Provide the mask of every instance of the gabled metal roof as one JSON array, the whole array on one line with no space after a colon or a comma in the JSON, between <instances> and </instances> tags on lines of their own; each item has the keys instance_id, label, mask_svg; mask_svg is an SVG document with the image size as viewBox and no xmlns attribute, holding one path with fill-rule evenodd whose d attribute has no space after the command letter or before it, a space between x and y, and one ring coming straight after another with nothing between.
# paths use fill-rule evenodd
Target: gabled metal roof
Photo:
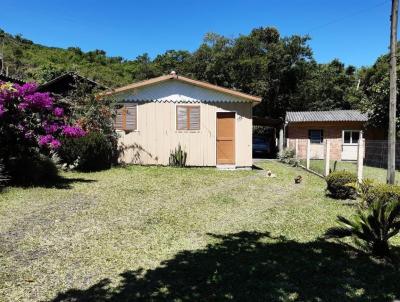
<instances>
[{"instance_id":1,"label":"gabled metal roof","mask_svg":"<svg viewBox=\"0 0 400 302\"><path fill-rule=\"evenodd\" d=\"M287 112L286 115L285 122L348 122L353 121L364 122L368 121L368 115L357 110L333 110L331 111L313 111L291 112Z\"/></svg>"},{"instance_id":2,"label":"gabled metal roof","mask_svg":"<svg viewBox=\"0 0 400 302\"><path fill-rule=\"evenodd\" d=\"M178 75L175 73L171 73L171 74L158 77L138 82L128 85L100 94L100 97L110 95L114 95L123 92L125 92L155 84L171 80L179 81L188 84L208 89L242 98L246 100L254 103L258 103L262 101L261 97L251 95L235 90L222 87L205 82L188 78L183 76Z\"/></svg>"}]
</instances>

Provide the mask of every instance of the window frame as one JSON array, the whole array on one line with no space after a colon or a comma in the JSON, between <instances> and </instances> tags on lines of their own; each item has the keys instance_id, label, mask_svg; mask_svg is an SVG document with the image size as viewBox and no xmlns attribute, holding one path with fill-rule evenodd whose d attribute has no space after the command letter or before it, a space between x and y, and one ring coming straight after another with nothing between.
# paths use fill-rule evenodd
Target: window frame
<instances>
[{"instance_id":1,"label":"window frame","mask_svg":"<svg viewBox=\"0 0 400 302\"><path fill-rule=\"evenodd\" d=\"M317 145L323 144L324 138L324 130L322 129L309 129L308 132L308 137L310 141L311 144L319 144ZM311 137L311 132L313 131L319 131L320 133L320 142L316 143L318 142L313 142L312 138Z\"/></svg>"},{"instance_id":2,"label":"window frame","mask_svg":"<svg viewBox=\"0 0 400 302\"><path fill-rule=\"evenodd\" d=\"M349 146L350 145L357 145L360 138L360 136L361 130L342 130L342 144L345 145ZM359 133L358 140L356 143L353 143L353 132L357 132ZM350 134L350 143L346 143L345 140L345 132L349 132Z\"/></svg>"},{"instance_id":3,"label":"window frame","mask_svg":"<svg viewBox=\"0 0 400 302\"><path fill-rule=\"evenodd\" d=\"M175 112L175 121L176 131L192 131L196 132L201 130L201 106L199 105L184 105L178 104L180 105L176 105ZM198 123L199 125L198 129L191 129L190 126L190 112L192 109L193 108L198 108L199 110L199 119ZM178 126L178 112L179 108L185 108L186 110L186 128L184 129L179 129Z\"/></svg>"},{"instance_id":4,"label":"window frame","mask_svg":"<svg viewBox=\"0 0 400 302\"><path fill-rule=\"evenodd\" d=\"M139 104L137 103L119 103L116 105L122 105L121 107L116 109L116 115L114 119L114 128L116 131L133 132L137 132L138 130L138 119L139 113L138 115ZM130 107L136 107L136 125L135 129L128 129L126 128L126 124L127 108L129 108ZM122 117L121 125L122 123L122 128L116 128L115 126L117 115L119 110L122 110Z\"/></svg>"}]
</instances>

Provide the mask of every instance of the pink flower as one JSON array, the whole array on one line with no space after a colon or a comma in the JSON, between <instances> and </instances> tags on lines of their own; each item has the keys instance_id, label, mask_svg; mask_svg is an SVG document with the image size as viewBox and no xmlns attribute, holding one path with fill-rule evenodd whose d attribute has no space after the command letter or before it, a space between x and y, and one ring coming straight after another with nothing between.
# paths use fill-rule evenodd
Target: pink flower
<instances>
[{"instance_id":1,"label":"pink flower","mask_svg":"<svg viewBox=\"0 0 400 302\"><path fill-rule=\"evenodd\" d=\"M64 114L64 109L59 107L55 107L53 111L54 115L57 117L62 117Z\"/></svg>"},{"instance_id":2,"label":"pink flower","mask_svg":"<svg viewBox=\"0 0 400 302\"><path fill-rule=\"evenodd\" d=\"M42 124L43 129L45 130L46 134L52 134L56 132L57 132L57 130L61 127L56 123L50 123L46 121L45 120Z\"/></svg>"},{"instance_id":3,"label":"pink flower","mask_svg":"<svg viewBox=\"0 0 400 302\"><path fill-rule=\"evenodd\" d=\"M54 137L52 135L48 134L49 135L44 135L39 137L39 141L38 142L40 146L42 146L50 144L54 139Z\"/></svg>"},{"instance_id":4,"label":"pink flower","mask_svg":"<svg viewBox=\"0 0 400 302\"><path fill-rule=\"evenodd\" d=\"M70 137L76 138L84 136L86 133L81 127L77 126L64 126L62 132L65 136Z\"/></svg>"},{"instance_id":5,"label":"pink flower","mask_svg":"<svg viewBox=\"0 0 400 302\"><path fill-rule=\"evenodd\" d=\"M29 104L25 102L21 102L18 106L18 108L22 111L26 110L27 107L28 109Z\"/></svg>"},{"instance_id":6,"label":"pink flower","mask_svg":"<svg viewBox=\"0 0 400 302\"><path fill-rule=\"evenodd\" d=\"M20 104L20 105L23 103L27 103L29 108L42 109L49 109L51 108L53 104L53 100L50 95L49 93L43 93L37 92L30 95L25 96L25 101Z\"/></svg>"},{"instance_id":7,"label":"pink flower","mask_svg":"<svg viewBox=\"0 0 400 302\"><path fill-rule=\"evenodd\" d=\"M30 83L26 83L22 85L17 84L13 85L15 86L15 88L20 95L23 96L27 95L32 94L36 91L37 87L37 84L32 82Z\"/></svg>"},{"instance_id":8,"label":"pink flower","mask_svg":"<svg viewBox=\"0 0 400 302\"><path fill-rule=\"evenodd\" d=\"M50 143L50 147L53 149L57 149L61 146L61 142L57 139L53 139Z\"/></svg>"}]
</instances>

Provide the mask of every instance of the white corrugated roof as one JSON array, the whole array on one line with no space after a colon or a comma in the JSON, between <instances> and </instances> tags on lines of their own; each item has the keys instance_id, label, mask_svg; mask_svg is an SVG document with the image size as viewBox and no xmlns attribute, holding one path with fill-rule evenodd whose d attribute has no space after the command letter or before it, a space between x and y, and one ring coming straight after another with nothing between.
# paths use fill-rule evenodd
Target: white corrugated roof
<instances>
[{"instance_id":1,"label":"white corrugated roof","mask_svg":"<svg viewBox=\"0 0 400 302\"><path fill-rule=\"evenodd\" d=\"M313 111L291 112L287 112L285 120L287 122L331 122L333 121L338 122L342 121L344 122L355 121L366 122L368 119L368 115L357 110L333 110L331 111Z\"/></svg>"}]
</instances>

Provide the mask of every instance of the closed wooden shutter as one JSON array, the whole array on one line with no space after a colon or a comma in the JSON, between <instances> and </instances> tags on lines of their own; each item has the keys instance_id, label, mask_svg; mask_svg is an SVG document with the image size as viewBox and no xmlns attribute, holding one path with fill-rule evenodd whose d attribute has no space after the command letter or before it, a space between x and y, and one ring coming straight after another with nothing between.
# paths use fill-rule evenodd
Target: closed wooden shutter
<instances>
[{"instance_id":1,"label":"closed wooden shutter","mask_svg":"<svg viewBox=\"0 0 400 302\"><path fill-rule=\"evenodd\" d=\"M177 106L177 130L199 130L200 128L200 106Z\"/></svg>"},{"instance_id":2,"label":"closed wooden shutter","mask_svg":"<svg viewBox=\"0 0 400 302\"><path fill-rule=\"evenodd\" d=\"M187 107L185 106L177 106L177 130L187 130L188 115L187 114Z\"/></svg>"},{"instance_id":3,"label":"closed wooden shutter","mask_svg":"<svg viewBox=\"0 0 400 302\"><path fill-rule=\"evenodd\" d=\"M116 114L114 122L114 128L118 130L122 130L123 128L123 116L124 106L116 111Z\"/></svg>"},{"instance_id":4,"label":"closed wooden shutter","mask_svg":"<svg viewBox=\"0 0 400 302\"><path fill-rule=\"evenodd\" d=\"M126 117L125 122L126 120L125 130L134 131L132 130L137 130L137 105L135 104L131 105L126 106Z\"/></svg>"},{"instance_id":5,"label":"closed wooden shutter","mask_svg":"<svg viewBox=\"0 0 400 302\"><path fill-rule=\"evenodd\" d=\"M114 122L114 128L118 130L125 130L130 131L137 130L137 104L126 104L121 108L117 110L116 115Z\"/></svg>"},{"instance_id":6,"label":"closed wooden shutter","mask_svg":"<svg viewBox=\"0 0 400 302\"><path fill-rule=\"evenodd\" d=\"M198 106L194 107L188 107L189 109L189 124L190 130L199 130L200 128L200 107Z\"/></svg>"}]
</instances>

